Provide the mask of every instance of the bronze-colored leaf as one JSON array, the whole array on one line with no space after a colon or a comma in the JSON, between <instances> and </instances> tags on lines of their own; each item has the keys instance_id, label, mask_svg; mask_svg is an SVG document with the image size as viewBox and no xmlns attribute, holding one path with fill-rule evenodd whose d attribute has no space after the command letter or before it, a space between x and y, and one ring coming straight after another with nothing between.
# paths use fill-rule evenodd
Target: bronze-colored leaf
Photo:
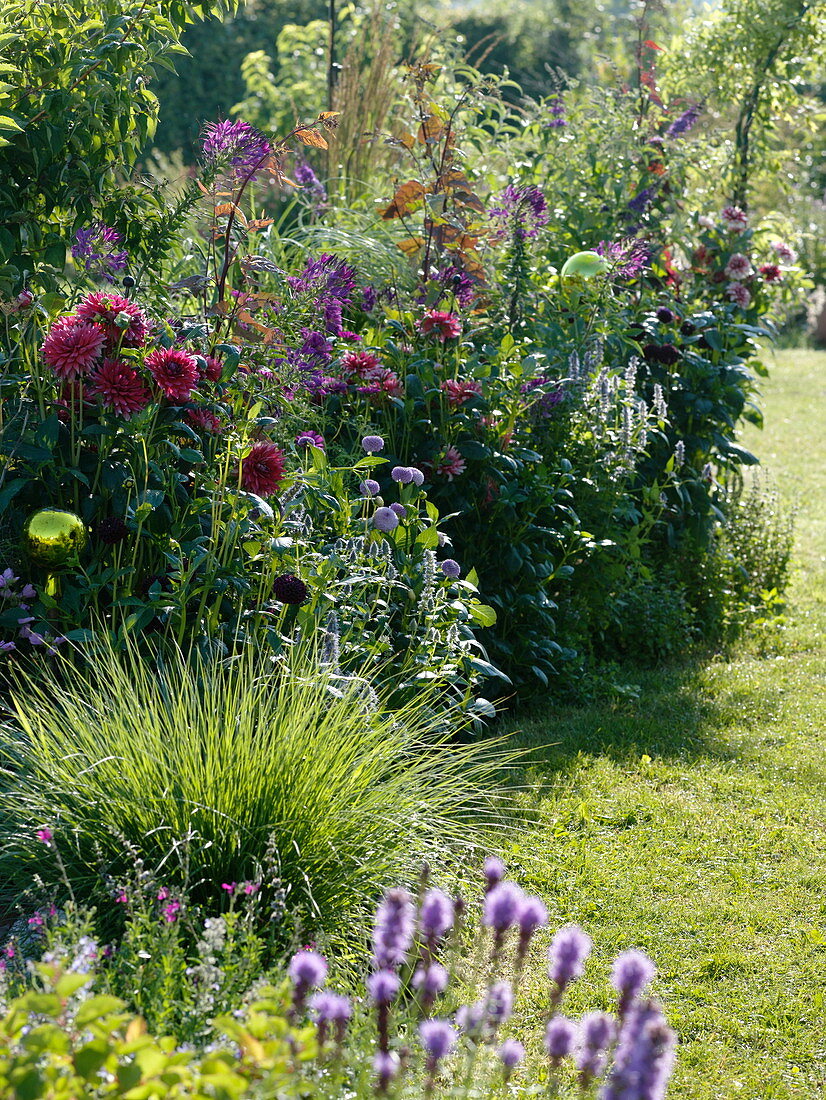
<instances>
[{"instance_id":1,"label":"bronze-colored leaf","mask_svg":"<svg viewBox=\"0 0 826 1100\"><path fill-rule=\"evenodd\" d=\"M403 184L396 192L390 205L381 212L381 217L386 221L410 213L418 204L426 193L422 184L414 179Z\"/></svg>"},{"instance_id":2,"label":"bronze-colored leaf","mask_svg":"<svg viewBox=\"0 0 826 1100\"><path fill-rule=\"evenodd\" d=\"M444 133L445 129L444 124L440 118L435 114L431 114L423 120L419 128L418 135L418 140L420 144L432 144L438 141Z\"/></svg>"},{"instance_id":3,"label":"bronze-colored leaf","mask_svg":"<svg viewBox=\"0 0 826 1100\"><path fill-rule=\"evenodd\" d=\"M317 148L326 149L329 147L326 139L315 130L307 128L300 128L293 131L293 136L306 145Z\"/></svg>"},{"instance_id":4,"label":"bronze-colored leaf","mask_svg":"<svg viewBox=\"0 0 826 1100\"><path fill-rule=\"evenodd\" d=\"M270 218L264 219L257 219L248 222L247 227L250 231L255 231L264 229L273 223L274 219Z\"/></svg>"},{"instance_id":5,"label":"bronze-colored leaf","mask_svg":"<svg viewBox=\"0 0 826 1100\"><path fill-rule=\"evenodd\" d=\"M424 241L422 237L411 237L397 242L397 246L407 257L411 257L422 248Z\"/></svg>"}]
</instances>

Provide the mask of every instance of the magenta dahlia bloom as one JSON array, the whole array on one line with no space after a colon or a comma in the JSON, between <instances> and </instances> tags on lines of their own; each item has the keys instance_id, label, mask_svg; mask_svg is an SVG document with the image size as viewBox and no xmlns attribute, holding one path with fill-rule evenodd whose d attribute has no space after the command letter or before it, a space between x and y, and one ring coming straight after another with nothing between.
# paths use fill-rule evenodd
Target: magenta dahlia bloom
<instances>
[{"instance_id":1,"label":"magenta dahlia bloom","mask_svg":"<svg viewBox=\"0 0 826 1100\"><path fill-rule=\"evenodd\" d=\"M745 254L739 253L735 253L730 258L724 270L726 276L732 280L741 281L746 279L754 273L749 258Z\"/></svg>"},{"instance_id":2,"label":"magenta dahlia bloom","mask_svg":"<svg viewBox=\"0 0 826 1100\"><path fill-rule=\"evenodd\" d=\"M796 263L798 257L796 252L787 243L780 241L774 241L771 246L779 262L786 265L792 265Z\"/></svg>"},{"instance_id":3,"label":"magenta dahlia bloom","mask_svg":"<svg viewBox=\"0 0 826 1100\"><path fill-rule=\"evenodd\" d=\"M241 462L241 488L262 497L270 496L275 494L285 474L286 464L284 452L270 441L262 440L252 445L251 450Z\"/></svg>"},{"instance_id":4,"label":"magenta dahlia bloom","mask_svg":"<svg viewBox=\"0 0 826 1100\"><path fill-rule=\"evenodd\" d=\"M742 282L732 282L726 288L726 292L727 296L731 301L742 309L747 309L751 301L751 295L748 289L744 286Z\"/></svg>"},{"instance_id":5,"label":"magenta dahlia bloom","mask_svg":"<svg viewBox=\"0 0 826 1100\"><path fill-rule=\"evenodd\" d=\"M782 271L779 265L771 263L760 265L759 272L763 279L767 283L776 283L782 281L783 276Z\"/></svg>"},{"instance_id":6,"label":"magenta dahlia bloom","mask_svg":"<svg viewBox=\"0 0 826 1100\"><path fill-rule=\"evenodd\" d=\"M157 384L167 398L182 401L187 399L197 384L200 376L196 357L182 350L174 348L161 348L151 353L145 360L145 364Z\"/></svg>"},{"instance_id":7,"label":"magenta dahlia bloom","mask_svg":"<svg viewBox=\"0 0 826 1100\"><path fill-rule=\"evenodd\" d=\"M94 323L81 321L73 317L64 317L57 320L51 327L45 339L41 349L44 360L56 375L65 380L70 380L86 372L95 366L102 354L106 340L106 333L100 325Z\"/></svg>"},{"instance_id":8,"label":"magenta dahlia bloom","mask_svg":"<svg viewBox=\"0 0 826 1100\"><path fill-rule=\"evenodd\" d=\"M434 335L440 342L444 343L449 339L458 337L462 331L462 323L459 318L448 312L436 310L430 310L418 323L419 330L425 335Z\"/></svg>"},{"instance_id":9,"label":"magenta dahlia bloom","mask_svg":"<svg viewBox=\"0 0 826 1100\"><path fill-rule=\"evenodd\" d=\"M473 397L482 395L482 387L480 382L472 379L458 380L447 380L442 383L440 388L446 394L448 403L451 408L457 408Z\"/></svg>"},{"instance_id":10,"label":"magenta dahlia bloom","mask_svg":"<svg viewBox=\"0 0 826 1100\"><path fill-rule=\"evenodd\" d=\"M145 314L136 304L118 295L107 292L98 292L88 295L76 308L76 317L83 321L96 322L102 326L106 334L109 350L119 345L132 348L144 346L148 331L148 324Z\"/></svg>"},{"instance_id":11,"label":"magenta dahlia bloom","mask_svg":"<svg viewBox=\"0 0 826 1100\"><path fill-rule=\"evenodd\" d=\"M130 363L111 358L105 360L99 369L90 377L90 388L93 395L99 398L105 408L127 419L144 410L151 400L151 395L143 380Z\"/></svg>"},{"instance_id":12,"label":"magenta dahlia bloom","mask_svg":"<svg viewBox=\"0 0 826 1100\"><path fill-rule=\"evenodd\" d=\"M231 122L227 120L207 124L204 131L203 155L208 165L215 167L229 166L238 179L243 179L261 167L272 151L270 143L262 133L241 119Z\"/></svg>"},{"instance_id":13,"label":"magenta dahlia bloom","mask_svg":"<svg viewBox=\"0 0 826 1100\"><path fill-rule=\"evenodd\" d=\"M465 471L466 467L466 463L459 450L452 445L447 447L441 459L435 468L436 474L445 477L450 483Z\"/></svg>"},{"instance_id":14,"label":"magenta dahlia bloom","mask_svg":"<svg viewBox=\"0 0 826 1100\"><path fill-rule=\"evenodd\" d=\"M187 421L197 429L208 434L215 435L219 434L221 430L221 420L216 414L207 409L201 407L187 410L186 415Z\"/></svg>"},{"instance_id":15,"label":"magenta dahlia bloom","mask_svg":"<svg viewBox=\"0 0 826 1100\"><path fill-rule=\"evenodd\" d=\"M736 205L728 205L722 211L720 217L724 226L728 231L739 233L745 230L748 226L748 214Z\"/></svg>"}]
</instances>

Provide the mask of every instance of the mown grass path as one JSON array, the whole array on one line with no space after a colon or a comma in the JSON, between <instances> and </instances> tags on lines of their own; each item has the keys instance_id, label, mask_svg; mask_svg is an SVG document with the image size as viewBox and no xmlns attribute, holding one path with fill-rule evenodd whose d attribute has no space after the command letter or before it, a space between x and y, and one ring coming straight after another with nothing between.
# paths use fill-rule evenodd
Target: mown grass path
<instances>
[{"instance_id":1,"label":"mown grass path","mask_svg":"<svg viewBox=\"0 0 826 1100\"><path fill-rule=\"evenodd\" d=\"M826 1096L826 554L826 352L779 352L764 390L765 430L746 436L797 511L796 565L785 627L744 645L734 659L640 675L640 700L574 709L542 709L520 718L521 742L530 746L533 761L524 801L538 816L537 826L513 839L508 861L524 883L551 899L552 925L577 920L594 936L596 956L588 978L569 1003L570 1012L608 1002L606 980L611 957L629 945L646 949L659 964L655 991L681 1038L677 1067L670 1100L821 1100ZM544 987L536 974L525 1013L535 1021L543 1003Z\"/></svg>"}]
</instances>

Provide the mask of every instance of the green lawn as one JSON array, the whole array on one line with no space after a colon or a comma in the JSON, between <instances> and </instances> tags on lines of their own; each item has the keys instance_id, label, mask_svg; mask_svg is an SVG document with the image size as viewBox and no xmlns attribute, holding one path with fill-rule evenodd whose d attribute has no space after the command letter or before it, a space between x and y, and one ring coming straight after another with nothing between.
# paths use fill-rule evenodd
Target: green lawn
<instances>
[{"instance_id":1,"label":"green lawn","mask_svg":"<svg viewBox=\"0 0 826 1100\"><path fill-rule=\"evenodd\" d=\"M649 951L660 969L655 989L680 1037L678 1065L669 1097L696 1100L822 1099L826 1094L826 887L826 646L826 353L784 351L764 384L765 430L745 437L774 475L785 498L798 507L796 565L786 627L761 643L745 644L734 659L640 676L640 700L573 709L542 709L519 717L520 742L531 747L534 762L524 802L538 817L537 827L513 840L508 862L522 882L551 900L552 923L581 922L594 937L597 952L589 980L569 1006L575 1012L603 997L610 958L631 944ZM539 1011L545 990L538 974L528 992L527 1017Z\"/></svg>"}]
</instances>

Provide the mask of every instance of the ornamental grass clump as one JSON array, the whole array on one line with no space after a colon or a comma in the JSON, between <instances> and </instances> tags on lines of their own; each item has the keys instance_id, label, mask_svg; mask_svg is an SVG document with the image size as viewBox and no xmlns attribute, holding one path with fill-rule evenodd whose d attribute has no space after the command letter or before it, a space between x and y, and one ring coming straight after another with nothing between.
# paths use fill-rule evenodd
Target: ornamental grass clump
<instances>
[{"instance_id":1,"label":"ornamental grass clump","mask_svg":"<svg viewBox=\"0 0 826 1100\"><path fill-rule=\"evenodd\" d=\"M0 905L5 912L72 897L78 904L97 905L104 924L118 924L118 900L138 861L185 906L198 905L203 912L221 911L226 902L225 883L260 882L265 909L269 892L285 893L287 914L273 933L284 943L296 928L349 937L387 878L414 880L422 857L445 859L452 850L473 848L494 816L488 790L502 764L502 747L457 745L445 714L423 688L415 701L390 712L385 697L360 676L343 676L325 668L309 646L298 646L280 663L252 651L231 662L172 653L153 664L143 662L132 647L121 653L102 643L94 659L77 669L68 656L57 660L52 679L15 676L0 731L2 847L0 854ZM37 836L42 828L50 831L48 847ZM268 866L278 884L261 881Z\"/></svg>"}]
</instances>

